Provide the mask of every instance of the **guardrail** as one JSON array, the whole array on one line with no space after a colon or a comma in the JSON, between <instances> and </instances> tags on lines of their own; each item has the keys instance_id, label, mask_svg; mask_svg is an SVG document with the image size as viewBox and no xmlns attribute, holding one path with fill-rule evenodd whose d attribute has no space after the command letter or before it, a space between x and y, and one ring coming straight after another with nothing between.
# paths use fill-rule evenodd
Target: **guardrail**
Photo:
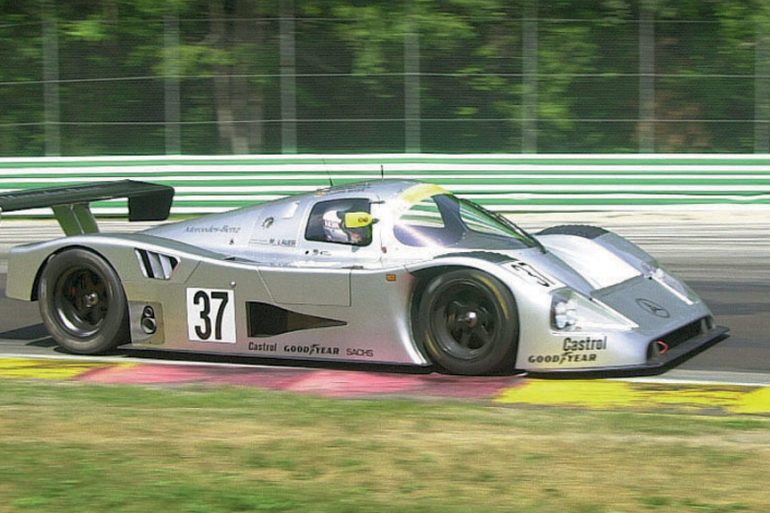
<instances>
[{"instance_id":1,"label":"guardrail","mask_svg":"<svg viewBox=\"0 0 770 513\"><path fill-rule=\"evenodd\" d=\"M125 178L146 180L174 186L177 191L172 214L217 212L327 186L381 178L411 178L439 184L459 194L500 212L551 211L690 209L715 209L729 207L770 208L770 155L442 155L420 154L368 154L364 155L310 155L218 156L75 157L0 158L0 191ZM124 203L104 202L93 205L96 214L117 214L125 211ZM32 213L46 216L47 210Z\"/></svg>"}]
</instances>

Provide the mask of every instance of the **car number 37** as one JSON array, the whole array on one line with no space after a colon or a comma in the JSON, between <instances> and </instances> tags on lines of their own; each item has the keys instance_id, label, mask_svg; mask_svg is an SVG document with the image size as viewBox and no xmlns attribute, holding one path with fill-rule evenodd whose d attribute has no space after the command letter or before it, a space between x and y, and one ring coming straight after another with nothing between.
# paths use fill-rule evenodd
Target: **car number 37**
<instances>
[{"instance_id":1,"label":"car number 37","mask_svg":"<svg viewBox=\"0 0 770 513\"><path fill-rule=\"evenodd\" d=\"M188 338L192 341L223 343L236 343L234 296L233 291L227 290L188 288L186 292Z\"/></svg>"}]
</instances>

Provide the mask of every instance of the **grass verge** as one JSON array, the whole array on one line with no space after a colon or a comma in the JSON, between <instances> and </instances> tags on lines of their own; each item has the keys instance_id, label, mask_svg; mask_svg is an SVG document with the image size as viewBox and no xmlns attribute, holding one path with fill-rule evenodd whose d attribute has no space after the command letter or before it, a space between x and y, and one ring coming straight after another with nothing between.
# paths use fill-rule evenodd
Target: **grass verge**
<instances>
[{"instance_id":1,"label":"grass verge","mask_svg":"<svg viewBox=\"0 0 770 513\"><path fill-rule=\"evenodd\" d=\"M0 380L0 512L234 512L257 511L294 512L577 512L606 513L659 511L698 512L769 511L770 499L766 484L770 469L770 419L765 417L705 416L603 412L558 408L507 408L460 403L401 400L333 400L243 388L160 388L30 383Z\"/></svg>"}]
</instances>

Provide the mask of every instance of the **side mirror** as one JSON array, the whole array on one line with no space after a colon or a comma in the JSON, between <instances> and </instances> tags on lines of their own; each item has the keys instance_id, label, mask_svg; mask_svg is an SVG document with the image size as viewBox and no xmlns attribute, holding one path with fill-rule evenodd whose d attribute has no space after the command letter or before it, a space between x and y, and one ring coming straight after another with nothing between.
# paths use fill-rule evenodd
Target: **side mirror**
<instances>
[{"instance_id":1,"label":"side mirror","mask_svg":"<svg viewBox=\"0 0 770 513\"><path fill-rule=\"evenodd\" d=\"M348 229L369 227L377 221L370 213L364 212L349 212L344 214L343 227Z\"/></svg>"}]
</instances>

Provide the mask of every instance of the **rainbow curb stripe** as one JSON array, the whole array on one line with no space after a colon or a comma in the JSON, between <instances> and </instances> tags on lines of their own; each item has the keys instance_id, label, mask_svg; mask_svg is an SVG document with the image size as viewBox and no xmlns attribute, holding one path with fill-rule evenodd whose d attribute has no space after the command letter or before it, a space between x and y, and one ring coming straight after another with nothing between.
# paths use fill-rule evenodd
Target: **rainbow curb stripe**
<instances>
[{"instance_id":1,"label":"rainbow curb stripe","mask_svg":"<svg viewBox=\"0 0 770 513\"><path fill-rule=\"evenodd\" d=\"M472 377L460 377L435 374L392 373L349 370L288 368L286 367L191 365L160 363L120 363L94 361L9 358L0 358L0 378L63 380L105 384L173 385L194 384L246 386L339 398L387 396L455 398L486 401L522 381L518 376Z\"/></svg>"},{"instance_id":2,"label":"rainbow curb stripe","mask_svg":"<svg viewBox=\"0 0 770 513\"><path fill-rule=\"evenodd\" d=\"M95 362L71 360L38 359L24 358L0 358L0 378L59 380L74 379L96 369L116 365L123 367L130 366L133 364L109 364L102 362Z\"/></svg>"},{"instance_id":3,"label":"rainbow curb stripe","mask_svg":"<svg viewBox=\"0 0 770 513\"><path fill-rule=\"evenodd\" d=\"M757 414L770 415L770 387L725 385L719 384L696 384L656 383L596 380L549 381L545 380L539 381L531 380L524 386L506 390L494 399L495 403L565 406L604 410L669 411L692 413L723 412L737 414Z\"/></svg>"},{"instance_id":4,"label":"rainbow curb stripe","mask_svg":"<svg viewBox=\"0 0 770 513\"><path fill-rule=\"evenodd\" d=\"M0 379L34 379L113 384L164 385L200 384L245 386L338 398L385 397L432 397L490 401L499 405L528 405L570 407L610 411L651 411L700 414L713 413L770 415L770 387L717 384L690 384L635 382L608 380L545 380L525 379L519 376L468 377L431 374L393 373L347 370L249 366L190 365L160 363L139 363L21 358L0 358Z\"/></svg>"}]
</instances>

